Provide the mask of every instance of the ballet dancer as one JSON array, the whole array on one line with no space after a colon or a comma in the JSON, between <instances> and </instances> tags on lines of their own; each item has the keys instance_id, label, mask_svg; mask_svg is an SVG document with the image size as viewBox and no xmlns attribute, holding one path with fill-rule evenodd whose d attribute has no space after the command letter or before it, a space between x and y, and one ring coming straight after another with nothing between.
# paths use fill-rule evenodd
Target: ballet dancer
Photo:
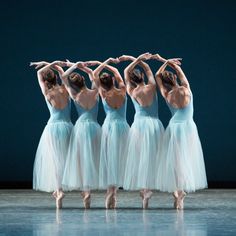
<instances>
[{"instance_id":1,"label":"ballet dancer","mask_svg":"<svg viewBox=\"0 0 236 236\"><path fill-rule=\"evenodd\" d=\"M62 208L62 200L64 196L62 189L62 180L69 142L71 131L73 126L70 119L70 111L71 105L68 93L63 84L61 86L57 81L57 76L54 71L56 68L56 62L50 64L46 62L30 63L31 66L36 66L36 69L40 68L37 73L38 81L50 112L50 117L40 139L35 158L33 174L33 189L49 192L53 192L53 195L56 200L56 208Z\"/></svg>"},{"instance_id":2,"label":"ballet dancer","mask_svg":"<svg viewBox=\"0 0 236 236\"><path fill-rule=\"evenodd\" d=\"M101 132L101 128L97 121L98 108L99 98L98 89L92 85L92 89L89 89L86 85L84 77L78 73L73 71L76 69L86 72L91 80L92 75L92 71L90 68L83 66L82 62L73 63L66 61L68 62L60 62L60 64L66 66L70 65L70 68L63 72L60 67L59 73L61 73L61 77L70 96L74 102L78 114L78 118L73 128L69 145L68 156L66 162L64 174L62 183L65 190L82 190L82 194L84 206L86 209L90 208L91 198L90 190L98 189L98 172L100 148Z\"/></svg>"},{"instance_id":3,"label":"ballet dancer","mask_svg":"<svg viewBox=\"0 0 236 236\"><path fill-rule=\"evenodd\" d=\"M127 105L126 88L121 76L118 70L112 66L108 65L110 63L119 63L118 59L109 58L95 69L93 73L93 79L97 87L102 100L103 106L106 113L106 117L102 126L101 150L100 155L99 180L99 187L102 189L107 189L105 204L106 209L114 209L116 206L116 198L117 188L123 185L124 172L126 159L126 146L129 129L129 126L126 120L126 107ZM104 68L113 74L113 76L109 73L103 71ZM87 65L93 64L95 62L88 62ZM114 86L117 81L118 87Z\"/></svg>"},{"instance_id":4,"label":"ballet dancer","mask_svg":"<svg viewBox=\"0 0 236 236\"><path fill-rule=\"evenodd\" d=\"M170 120L165 132L162 147L160 164L157 173L157 188L162 191L172 192L174 197L174 208L179 209L184 209L184 199L186 195L186 192L193 192L198 189L202 189L207 187L207 182L202 149L196 125L193 119L193 98L189 83L185 75L180 66L173 61L167 60L156 73L155 78L161 93L165 100L172 114L172 118ZM169 71L165 70L168 65L177 73L175 74ZM178 76L180 83L176 80Z\"/></svg>"},{"instance_id":5,"label":"ballet dancer","mask_svg":"<svg viewBox=\"0 0 236 236\"><path fill-rule=\"evenodd\" d=\"M148 208L148 202L152 194L151 189L156 189L156 184L157 158L159 158L158 153L160 148L164 129L162 124L158 117L158 100L156 88L157 88L153 74L147 63L142 61L150 59L154 56L148 53L146 53L139 56L137 59L133 57L124 55L120 57L120 61L132 60L133 62L127 66L124 72L127 91L132 100L135 110L134 120L130 129L128 153L124 183L124 189L129 190L141 190L140 195L142 198L142 206L144 209ZM138 65L142 68L146 75L148 80L147 85L144 80L144 74L140 69L134 68ZM160 56L158 60L162 60Z\"/></svg>"}]
</instances>

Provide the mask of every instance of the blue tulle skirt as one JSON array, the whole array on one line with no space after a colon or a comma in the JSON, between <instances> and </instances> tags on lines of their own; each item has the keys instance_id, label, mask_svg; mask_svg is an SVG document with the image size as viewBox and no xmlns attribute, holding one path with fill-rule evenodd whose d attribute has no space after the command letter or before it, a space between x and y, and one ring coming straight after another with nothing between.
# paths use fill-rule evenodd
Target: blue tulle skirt
<instances>
[{"instance_id":1,"label":"blue tulle skirt","mask_svg":"<svg viewBox=\"0 0 236 236\"><path fill-rule=\"evenodd\" d=\"M159 119L146 116L135 117L135 118L130 130L129 139L128 155L125 172L124 189L130 190L149 189L156 189L156 176L159 160L159 153L162 142L162 138L164 130L162 123Z\"/></svg>"},{"instance_id":2,"label":"blue tulle skirt","mask_svg":"<svg viewBox=\"0 0 236 236\"><path fill-rule=\"evenodd\" d=\"M157 173L157 188L162 191L173 192L177 190L183 190L187 192L192 192L198 189L202 189L207 187L207 182L204 162L202 149L196 125L192 119L183 122L173 121L171 120L165 132L164 137L161 154L161 161Z\"/></svg>"},{"instance_id":3,"label":"blue tulle skirt","mask_svg":"<svg viewBox=\"0 0 236 236\"><path fill-rule=\"evenodd\" d=\"M69 146L68 157L66 163L63 179L63 190L74 190L79 189L84 191L98 188L98 177L100 150L101 132L101 128L99 124L95 121L91 120L82 120L78 119L74 127L72 132Z\"/></svg>"},{"instance_id":4,"label":"blue tulle skirt","mask_svg":"<svg viewBox=\"0 0 236 236\"><path fill-rule=\"evenodd\" d=\"M52 122L47 124L42 134L37 150L34 164L33 177L33 189L42 191L51 192L56 190L62 187L62 181L67 154L69 143L71 131L73 126L71 122L60 121L56 122Z\"/></svg>"},{"instance_id":5,"label":"blue tulle skirt","mask_svg":"<svg viewBox=\"0 0 236 236\"><path fill-rule=\"evenodd\" d=\"M99 186L102 190L110 186L116 186L118 187L123 186L124 174L125 167L127 156L127 141L129 130L129 126L125 119L112 119L106 118L102 127L101 149L100 156L99 179Z\"/></svg>"}]
</instances>

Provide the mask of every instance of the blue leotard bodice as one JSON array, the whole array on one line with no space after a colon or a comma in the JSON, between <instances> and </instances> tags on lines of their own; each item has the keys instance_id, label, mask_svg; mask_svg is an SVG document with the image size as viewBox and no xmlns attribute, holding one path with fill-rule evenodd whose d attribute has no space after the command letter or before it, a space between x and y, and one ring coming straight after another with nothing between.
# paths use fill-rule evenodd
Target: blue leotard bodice
<instances>
[{"instance_id":1,"label":"blue leotard bodice","mask_svg":"<svg viewBox=\"0 0 236 236\"><path fill-rule=\"evenodd\" d=\"M122 106L121 107L117 109L113 108L107 104L106 100L104 99L102 99L103 105L106 115L106 119L126 119L126 115L127 101L127 97L125 96L124 102Z\"/></svg>"},{"instance_id":2,"label":"blue leotard bodice","mask_svg":"<svg viewBox=\"0 0 236 236\"><path fill-rule=\"evenodd\" d=\"M193 97L191 92L191 96L189 104L183 108L175 108L170 104L166 101L167 104L172 114L172 115L171 121L177 121L177 122L189 120L193 118Z\"/></svg>"},{"instance_id":3,"label":"blue leotard bodice","mask_svg":"<svg viewBox=\"0 0 236 236\"><path fill-rule=\"evenodd\" d=\"M68 97L68 104L62 109L58 109L52 106L48 100L46 98L46 103L48 107L50 114L50 120L49 118L48 123L51 123L61 121L70 122L71 120L70 116L71 110L71 101Z\"/></svg>"},{"instance_id":4,"label":"blue leotard bodice","mask_svg":"<svg viewBox=\"0 0 236 236\"><path fill-rule=\"evenodd\" d=\"M146 116L158 118L158 97L156 93L153 98L153 101L151 105L145 107L140 105L135 99L131 97L133 103L135 108L135 118Z\"/></svg>"},{"instance_id":5,"label":"blue leotard bodice","mask_svg":"<svg viewBox=\"0 0 236 236\"><path fill-rule=\"evenodd\" d=\"M80 121L84 121L88 120L93 121L97 121L98 110L99 98L97 98L96 104L90 109L86 109L81 106L80 104L75 101L74 102L78 115L79 122Z\"/></svg>"}]
</instances>

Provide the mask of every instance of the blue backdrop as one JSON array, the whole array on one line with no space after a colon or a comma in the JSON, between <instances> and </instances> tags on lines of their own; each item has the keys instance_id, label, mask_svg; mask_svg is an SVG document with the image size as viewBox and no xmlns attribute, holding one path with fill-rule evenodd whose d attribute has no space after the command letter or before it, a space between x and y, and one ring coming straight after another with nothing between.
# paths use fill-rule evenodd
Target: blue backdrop
<instances>
[{"instance_id":1,"label":"blue backdrop","mask_svg":"<svg viewBox=\"0 0 236 236\"><path fill-rule=\"evenodd\" d=\"M153 1L121 1L40 1L6 1L1 3L0 14L1 33L0 37L1 53L1 104L0 177L0 181L31 181L34 158L38 142L49 115L45 102L38 85L35 69L29 67L30 61L63 59L67 58L73 61L93 59L103 60L110 56L114 57L124 54L130 54L136 56L144 52L159 53L166 57L183 57L183 68L190 82L194 97L194 118L198 128L204 152L208 181L236 181L236 161L235 128L236 112L234 95L236 86L235 65L235 44L236 40L234 15L236 11L236 2L228 0L219 2L213 1ZM161 96L159 102L159 110L160 118L166 126L170 117L169 112ZM132 123L134 111L129 99L127 116L128 122ZM102 123L105 113L100 109L98 122ZM155 72L160 64L152 62L151 66ZM73 108L73 122L76 118L75 112ZM125 65L120 65L121 74Z\"/></svg>"}]
</instances>

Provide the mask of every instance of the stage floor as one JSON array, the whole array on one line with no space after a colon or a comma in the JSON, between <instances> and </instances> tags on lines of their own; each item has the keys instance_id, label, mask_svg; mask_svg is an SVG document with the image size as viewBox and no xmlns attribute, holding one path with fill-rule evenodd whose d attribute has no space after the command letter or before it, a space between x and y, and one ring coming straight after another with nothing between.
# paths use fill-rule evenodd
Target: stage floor
<instances>
[{"instance_id":1,"label":"stage floor","mask_svg":"<svg viewBox=\"0 0 236 236\"><path fill-rule=\"evenodd\" d=\"M54 201L50 194L32 191L33 190L0 190L0 236L7 235L20 235L24 236L31 235L43 236L64 235L68 236L73 235L162 235L166 236L171 235L187 236L210 235L236 235L236 190L215 190L214 189L201 191L188 195L185 200L185 207L184 211L178 211L172 208L173 202L172 195L155 191L150 201L150 207L147 211L140 208L141 204L138 192L126 192L119 189L118 196L117 210L104 210L104 198L105 192L101 191L92 193L92 200L91 209L84 210L79 191L67 193L63 203L63 209L55 210Z\"/></svg>"}]
</instances>

